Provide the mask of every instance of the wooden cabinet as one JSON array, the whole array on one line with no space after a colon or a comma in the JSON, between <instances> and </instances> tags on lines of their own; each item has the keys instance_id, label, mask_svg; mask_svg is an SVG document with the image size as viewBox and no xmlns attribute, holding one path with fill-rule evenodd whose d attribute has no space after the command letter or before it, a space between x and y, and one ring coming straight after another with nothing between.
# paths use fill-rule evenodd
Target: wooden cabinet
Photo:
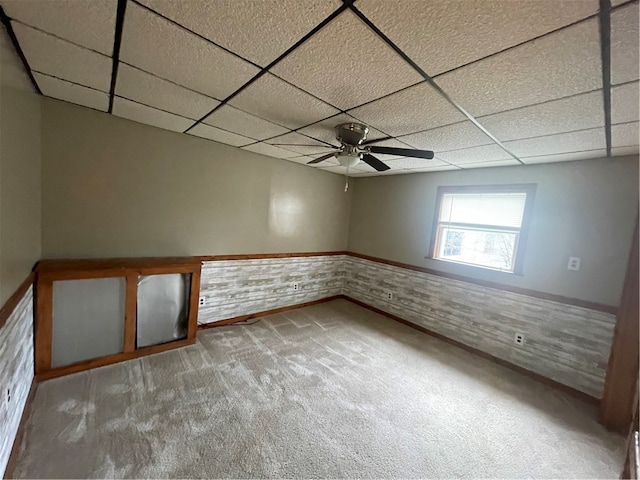
<instances>
[{"instance_id":1,"label":"wooden cabinet","mask_svg":"<svg viewBox=\"0 0 640 480\"><path fill-rule=\"evenodd\" d=\"M35 341L36 379L44 380L195 343L196 334L201 262L196 257L148 258L81 260L42 260L36 268L36 308Z\"/></svg>"}]
</instances>

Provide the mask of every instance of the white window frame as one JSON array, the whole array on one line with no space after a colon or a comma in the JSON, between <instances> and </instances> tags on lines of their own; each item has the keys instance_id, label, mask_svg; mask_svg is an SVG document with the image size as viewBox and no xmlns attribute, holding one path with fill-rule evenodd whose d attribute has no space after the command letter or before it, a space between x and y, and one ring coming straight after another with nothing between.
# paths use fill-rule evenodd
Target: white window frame
<instances>
[{"instance_id":1,"label":"white window frame","mask_svg":"<svg viewBox=\"0 0 640 480\"><path fill-rule=\"evenodd\" d=\"M462 265L473 268L503 272L509 274L522 275L525 247L536 188L537 184L510 184L506 185L483 185L461 186L438 186L429 253L427 258L440 261ZM475 224L460 224L440 221L442 197L446 194L457 194L517 193L525 193L526 197L522 220L520 228ZM470 263L439 257L439 248L440 232L443 227L480 230L486 232L505 232L517 234L514 249L513 270L501 269L479 264Z\"/></svg>"}]
</instances>

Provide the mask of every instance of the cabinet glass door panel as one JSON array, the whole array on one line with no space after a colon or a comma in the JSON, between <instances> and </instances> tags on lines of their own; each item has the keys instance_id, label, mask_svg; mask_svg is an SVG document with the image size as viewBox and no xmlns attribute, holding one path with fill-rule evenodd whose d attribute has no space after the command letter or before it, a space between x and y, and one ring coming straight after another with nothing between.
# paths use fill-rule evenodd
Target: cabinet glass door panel
<instances>
[{"instance_id":1,"label":"cabinet glass door panel","mask_svg":"<svg viewBox=\"0 0 640 480\"><path fill-rule=\"evenodd\" d=\"M191 276L190 274L161 274L157 275L140 276L138 282L137 307L137 348L164 343L185 338L187 334L188 312L188 304Z\"/></svg>"},{"instance_id":2,"label":"cabinet glass door panel","mask_svg":"<svg viewBox=\"0 0 640 480\"><path fill-rule=\"evenodd\" d=\"M52 367L59 367L86 360L123 352L125 299L125 279L120 277L108 278L53 281L52 361Z\"/></svg>"}]
</instances>

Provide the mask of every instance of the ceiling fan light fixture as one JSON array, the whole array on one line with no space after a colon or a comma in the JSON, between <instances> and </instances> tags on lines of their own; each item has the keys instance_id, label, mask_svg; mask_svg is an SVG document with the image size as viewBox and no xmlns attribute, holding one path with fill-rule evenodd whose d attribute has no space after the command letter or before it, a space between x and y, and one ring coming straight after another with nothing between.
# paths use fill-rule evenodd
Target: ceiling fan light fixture
<instances>
[{"instance_id":1,"label":"ceiling fan light fixture","mask_svg":"<svg viewBox=\"0 0 640 480\"><path fill-rule=\"evenodd\" d=\"M341 166L349 168L353 167L359 163L361 159L360 153L354 152L350 153L337 154L337 159Z\"/></svg>"}]
</instances>

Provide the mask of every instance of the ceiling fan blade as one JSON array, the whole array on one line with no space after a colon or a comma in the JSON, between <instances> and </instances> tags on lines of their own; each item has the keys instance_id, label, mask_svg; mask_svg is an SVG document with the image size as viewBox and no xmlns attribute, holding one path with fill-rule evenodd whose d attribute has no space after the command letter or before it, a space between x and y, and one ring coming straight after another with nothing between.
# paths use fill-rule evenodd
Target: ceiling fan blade
<instances>
[{"instance_id":1,"label":"ceiling fan blade","mask_svg":"<svg viewBox=\"0 0 640 480\"><path fill-rule=\"evenodd\" d=\"M375 143L380 143L378 142L386 141L394 139L394 137L384 137L380 138L372 139L362 142L360 145L362 146L371 145Z\"/></svg>"},{"instance_id":2,"label":"ceiling fan blade","mask_svg":"<svg viewBox=\"0 0 640 480\"><path fill-rule=\"evenodd\" d=\"M404 148L400 148L380 146L373 146L368 149L373 153L385 154L428 159L434 159L434 152L429 150L420 150Z\"/></svg>"},{"instance_id":3,"label":"ceiling fan blade","mask_svg":"<svg viewBox=\"0 0 640 480\"><path fill-rule=\"evenodd\" d=\"M281 143L277 143L275 144L271 144L269 145L276 146L291 146L304 147L308 147L327 148L335 149L338 147L326 145L321 145L301 144L293 144Z\"/></svg>"},{"instance_id":4,"label":"ceiling fan blade","mask_svg":"<svg viewBox=\"0 0 640 480\"><path fill-rule=\"evenodd\" d=\"M314 164L319 163L330 158L334 156L336 152L328 154L327 154L320 157L314 159L306 163L309 164Z\"/></svg>"},{"instance_id":5,"label":"ceiling fan blade","mask_svg":"<svg viewBox=\"0 0 640 480\"><path fill-rule=\"evenodd\" d=\"M372 155L367 153L362 155L362 160L373 168L378 171L385 171L390 169L390 167Z\"/></svg>"}]
</instances>

